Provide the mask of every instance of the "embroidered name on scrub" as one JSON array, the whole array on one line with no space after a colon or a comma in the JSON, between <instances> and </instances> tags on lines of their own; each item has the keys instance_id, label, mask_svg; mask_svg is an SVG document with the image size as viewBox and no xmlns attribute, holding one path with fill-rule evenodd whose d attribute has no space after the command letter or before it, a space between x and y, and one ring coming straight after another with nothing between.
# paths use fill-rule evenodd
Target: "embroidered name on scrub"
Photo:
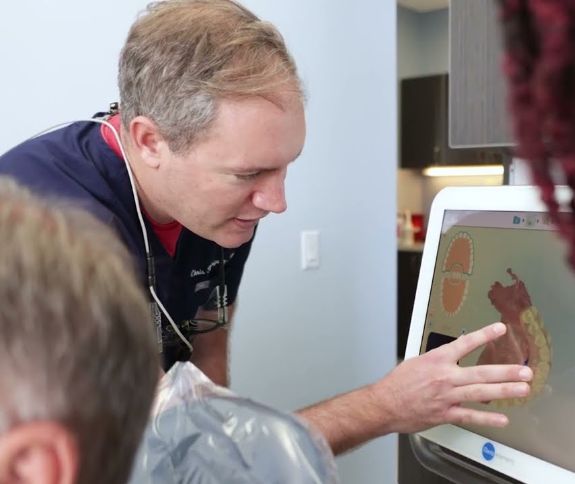
<instances>
[{"instance_id":1,"label":"embroidered name on scrub","mask_svg":"<svg viewBox=\"0 0 575 484\"><path fill-rule=\"evenodd\" d=\"M214 271L214 269L218 267L221 261L219 259L211 262L206 269L192 269L190 272L190 278L195 278L208 275L211 276ZM210 279L198 281L194 287L194 292L198 292L210 288ZM224 260L224 266L235 256L235 252L230 253L228 258Z\"/></svg>"}]
</instances>

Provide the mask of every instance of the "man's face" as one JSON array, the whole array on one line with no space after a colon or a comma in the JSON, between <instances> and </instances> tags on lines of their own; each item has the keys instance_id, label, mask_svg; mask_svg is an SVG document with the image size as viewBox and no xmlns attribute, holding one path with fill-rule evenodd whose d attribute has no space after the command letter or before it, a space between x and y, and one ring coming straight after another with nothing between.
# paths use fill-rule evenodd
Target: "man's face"
<instances>
[{"instance_id":1,"label":"man's face","mask_svg":"<svg viewBox=\"0 0 575 484\"><path fill-rule=\"evenodd\" d=\"M160 209L199 236L213 241L226 248L237 247L251 239L257 222L270 213L280 213L286 210L284 184L288 165L297 158L303 147L305 136L305 122L303 106L299 98L292 93L283 95L279 104L261 97L254 97L238 100L224 100L219 103L217 117L206 135L196 142L188 153L179 156L169 152L162 162L157 174L159 178L155 199Z\"/></svg>"}]
</instances>

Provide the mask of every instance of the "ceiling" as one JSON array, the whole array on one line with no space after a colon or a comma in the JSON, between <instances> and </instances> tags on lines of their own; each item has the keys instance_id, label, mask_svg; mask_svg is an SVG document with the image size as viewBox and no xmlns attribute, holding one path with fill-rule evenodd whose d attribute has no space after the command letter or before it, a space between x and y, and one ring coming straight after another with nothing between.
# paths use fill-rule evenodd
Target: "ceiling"
<instances>
[{"instance_id":1,"label":"ceiling","mask_svg":"<svg viewBox=\"0 0 575 484\"><path fill-rule=\"evenodd\" d=\"M404 7L420 12L427 12L439 9L446 8L449 6L449 0L397 0L398 4Z\"/></svg>"}]
</instances>

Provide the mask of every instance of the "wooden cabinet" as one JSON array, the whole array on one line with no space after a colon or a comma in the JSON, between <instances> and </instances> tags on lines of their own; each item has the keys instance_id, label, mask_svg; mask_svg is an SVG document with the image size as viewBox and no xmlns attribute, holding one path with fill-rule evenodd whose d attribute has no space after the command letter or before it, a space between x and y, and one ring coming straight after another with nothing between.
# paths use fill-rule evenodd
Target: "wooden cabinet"
<instances>
[{"instance_id":1,"label":"wooden cabinet","mask_svg":"<svg viewBox=\"0 0 575 484\"><path fill-rule=\"evenodd\" d=\"M448 92L449 76L445 74L403 79L401 83L401 104L400 108L401 120L400 126L401 138L400 148L401 148L400 164L402 168L423 168L429 166L456 165L501 164L504 158L505 153L495 149L452 149L448 142L448 119L449 99Z\"/></svg>"},{"instance_id":2,"label":"wooden cabinet","mask_svg":"<svg viewBox=\"0 0 575 484\"><path fill-rule=\"evenodd\" d=\"M451 147L490 146L509 146L513 144L507 108L505 83L501 68L503 45L498 19L498 9L497 0L450 0L450 30L449 131L449 142Z\"/></svg>"},{"instance_id":3,"label":"wooden cabinet","mask_svg":"<svg viewBox=\"0 0 575 484\"><path fill-rule=\"evenodd\" d=\"M448 97L448 74L443 74L403 79L401 85L401 167L406 168L421 168L434 165L457 164L465 163L465 158L462 153L451 151L448 145L447 131Z\"/></svg>"},{"instance_id":4,"label":"wooden cabinet","mask_svg":"<svg viewBox=\"0 0 575 484\"><path fill-rule=\"evenodd\" d=\"M441 109L442 101L442 92L445 82L445 76L428 76L404 79L401 82L401 104L400 108L401 120L400 132L401 136L401 167L406 168L419 168L436 163L441 159L441 152L442 124L444 116Z\"/></svg>"}]
</instances>

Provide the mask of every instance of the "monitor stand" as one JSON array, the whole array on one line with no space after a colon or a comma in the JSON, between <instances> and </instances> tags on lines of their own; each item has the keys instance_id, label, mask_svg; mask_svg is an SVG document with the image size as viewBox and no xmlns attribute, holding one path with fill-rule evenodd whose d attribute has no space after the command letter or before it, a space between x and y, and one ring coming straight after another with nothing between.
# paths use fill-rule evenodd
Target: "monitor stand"
<instances>
[{"instance_id":1,"label":"monitor stand","mask_svg":"<svg viewBox=\"0 0 575 484\"><path fill-rule=\"evenodd\" d=\"M426 468L432 472L443 477L452 482L462 484L522 484L521 482L500 473L494 470L470 460L462 456L424 438L416 434L409 435L409 438L413 452L420 463Z\"/></svg>"}]
</instances>

